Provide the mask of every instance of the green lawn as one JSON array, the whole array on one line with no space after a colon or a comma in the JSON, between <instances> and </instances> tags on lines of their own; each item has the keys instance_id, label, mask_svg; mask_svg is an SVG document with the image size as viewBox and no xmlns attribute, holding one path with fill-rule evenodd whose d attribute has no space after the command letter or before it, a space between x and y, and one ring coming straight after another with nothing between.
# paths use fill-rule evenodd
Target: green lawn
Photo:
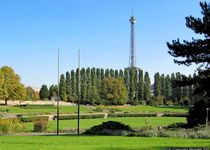
<instances>
[{"instance_id":1,"label":"green lawn","mask_svg":"<svg viewBox=\"0 0 210 150\"><path fill-rule=\"evenodd\" d=\"M189 111L186 109L188 108L180 107L170 107L152 106L147 106L139 105L137 106L109 106L101 107L104 109L110 110L114 110L116 113L117 111L124 112L137 112L141 113L150 112L179 112L181 113ZM45 107L39 106L41 107L27 108L23 108L12 106L0 106L0 113L3 112L5 111L3 110L8 110L8 113L16 113L33 114L37 114L56 113L56 107L50 106L52 107ZM60 106L60 113L76 113L77 111L77 106ZM99 106L95 107L96 106L87 106L81 105L80 109L81 113L89 113L94 112L94 111L96 108L102 108Z\"/></svg>"},{"instance_id":2,"label":"green lawn","mask_svg":"<svg viewBox=\"0 0 210 150\"><path fill-rule=\"evenodd\" d=\"M92 126L102 124L100 123L112 120L110 121L118 121L125 124L130 126L136 128L144 126L150 126L148 125L156 126L160 125L161 126L166 126L173 123L182 122L186 122L186 118L182 117L123 117L121 118L109 118L103 119L105 118L91 119L81 119L80 121L80 125L81 129L86 129L92 127ZM75 129L77 126L77 120L60 120L60 129ZM53 121L49 122L49 127L48 131L55 131L57 126L56 125L56 121ZM26 123L26 130L29 131L33 131L33 123ZM148 122L150 123L147 123Z\"/></svg>"},{"instance_id":3,"label":"green lawn","mask_svg":"<svg viewBox=\"0 0 210 150\"><path fill-rule=\"evenodd\" d=\"M136 137L104 136L0 136L0 149L3 150L167 150L168 147L210 147L210 139L192 139L170 138L152 138Z\"/></svg>"}]
</instances>

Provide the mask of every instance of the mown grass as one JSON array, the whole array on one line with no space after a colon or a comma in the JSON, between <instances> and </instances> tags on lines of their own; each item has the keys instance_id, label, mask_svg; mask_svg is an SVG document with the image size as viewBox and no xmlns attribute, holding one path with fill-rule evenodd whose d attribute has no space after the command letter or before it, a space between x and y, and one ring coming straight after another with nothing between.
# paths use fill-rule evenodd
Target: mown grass
<instances>
[{"instance_id":1,"label":"mown grass","mask_svg":"<svg viewBox=\"0 0 210 150\"><path fill-rule=\"evenodd\" d=\"M159 126L167 126L167 125L179 122L186 122L186 118L180 117L123 117L121 118L107 118L89 119L81 119L80 122L80 128L83 129L87 129L93 126L101 124L102 122L111 121L117 121L125 124L130 126L134 128L138 128L144 126L154 126L152 127ZM77 127L77 120L60 120L60 128L61 130L76 129ZM56 121L50 121L48 124L48 132L56 131ZM26 129L26 131L31 132L33 131L33 123L25 123Z\"/></svg>"},{"instance_id":2,"label":"mown grass","mask_svg":"<svg viewBox=\"0 0 210 150\"><path fill-rule=\"evenodd\" d=\"M3 150L60 150L65 150L69 149L76 150L166 150L170 147L210 147L210 139L193 139L171 138L152 138L136 137L104 136L2 136L0 139L0 149Z\"/></svg>"},{"instance_id":3,"label":"mown grass","mask_svg":"<svg viewBox=\"0 0 210 150\"><path fill-rule=\"evenodd\" d=\"M141 105L135 106L102 106L104 107L96 106L87 106L81 105L80 109L81 113L89 113L93 112L98 108L102 108L101 111L106 110L106 109L109 110L117 112L117 111L124 112L137 112L141 113L152 112L181 112L179 113L187 112L188 110L187 108L181 107L170 107L152 106L145 106ZM33 107L26 107L8 106L0 106L0 114L1 112L3 113L6 109L8 113L31 114L45 114L56 113L56 106L49 106L49 108L44 106L44 107L40 105L40 108L39 106ZM77 111L77 106L60 106L60 113L76 113Z\"/></svg>"}]
</instances>

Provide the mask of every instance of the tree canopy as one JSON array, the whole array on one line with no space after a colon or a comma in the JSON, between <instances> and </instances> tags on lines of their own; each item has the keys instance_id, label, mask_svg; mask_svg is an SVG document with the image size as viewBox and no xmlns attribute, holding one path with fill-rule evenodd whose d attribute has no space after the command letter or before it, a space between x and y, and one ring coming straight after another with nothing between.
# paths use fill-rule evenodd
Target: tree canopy
<instances>
[{"instance_id":1,"label":"tree canopy","mask_svg":"<svg viewBox=\"0 0 210 150\"><path fill-rule=\"evenodd\" d=\"M203 37L199 39L192 38L192 40L190 41L185 40L181 43L179 39L171 41L173 43L166 42L169 49L169 54L174 57L175 57L174 62L180 65L184 65L188 66L193 64L197 64L197 73L193 78L189 78L182 76L180 80L174 83L178 86L194 85L195 87L194 95L199 94L202 96L200 100L196 102L189 112L189 115L187 119L189 124L193 126L196 125L205 123L205 116L206 112L205 108L210 107L210 51L210 3L204 2L200 2L200 6L202 10L201 13L203 17L201 18L196 18L192 16L186 17L186 26L192 30L197 34L201 35Z\"/></svg>"}]
</instances>

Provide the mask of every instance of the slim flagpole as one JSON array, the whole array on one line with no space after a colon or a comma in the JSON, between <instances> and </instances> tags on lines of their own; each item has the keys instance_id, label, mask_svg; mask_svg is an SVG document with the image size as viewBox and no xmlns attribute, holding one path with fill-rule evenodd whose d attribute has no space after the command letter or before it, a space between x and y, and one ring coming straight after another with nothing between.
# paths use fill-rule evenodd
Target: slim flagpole
<instances>
[{"instance_id":1,"label":"slim flagpole","mask_svg":"<svg viewBox=\"0 0 210 150\"><path fill-rule=\"evenodd\" d=\"M60 93L59 88L59 81L60 83L59 79L60 81L59 76L60 75L59 70L60 69L59 66L60 64L59 63L60 59L59 61L60 57L60 55L59 57L60 53L59 55L60 51L58 48L58 69L57 67L58 71L57 69L58 73L57 75L58 81L57 82L58 86L57 84L58 88L57 97L57 135L59 135L59 91Z\"/></svg>"},{"instance_id":2,"label":"slim flagpole","mask_svg":"<svg viewBox=\"0 0 210 150\"><path fill-rule=\"evenodd\" d=\"M78 123L77 126L78 124L78 130L77 131L79 135L80 133L80 49L78 49L78 121L77 119Z\"/></svg>"}]
</instances>

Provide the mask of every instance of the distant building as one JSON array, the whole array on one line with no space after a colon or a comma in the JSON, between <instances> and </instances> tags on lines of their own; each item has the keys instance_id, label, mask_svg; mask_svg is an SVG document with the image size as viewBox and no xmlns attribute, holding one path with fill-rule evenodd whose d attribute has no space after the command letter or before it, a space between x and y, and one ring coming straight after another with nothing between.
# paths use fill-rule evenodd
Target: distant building
<instances>
[{"instance_id":1,"label":"distant building","mask_svg":"<svg viewBox=\"0 0 210 150\"><path fill-rule=\"evenodd\" d=\"M36 92L39 92L40 90L40 88L34 87L31 88Z\"/></svg>"}]
</instances>

